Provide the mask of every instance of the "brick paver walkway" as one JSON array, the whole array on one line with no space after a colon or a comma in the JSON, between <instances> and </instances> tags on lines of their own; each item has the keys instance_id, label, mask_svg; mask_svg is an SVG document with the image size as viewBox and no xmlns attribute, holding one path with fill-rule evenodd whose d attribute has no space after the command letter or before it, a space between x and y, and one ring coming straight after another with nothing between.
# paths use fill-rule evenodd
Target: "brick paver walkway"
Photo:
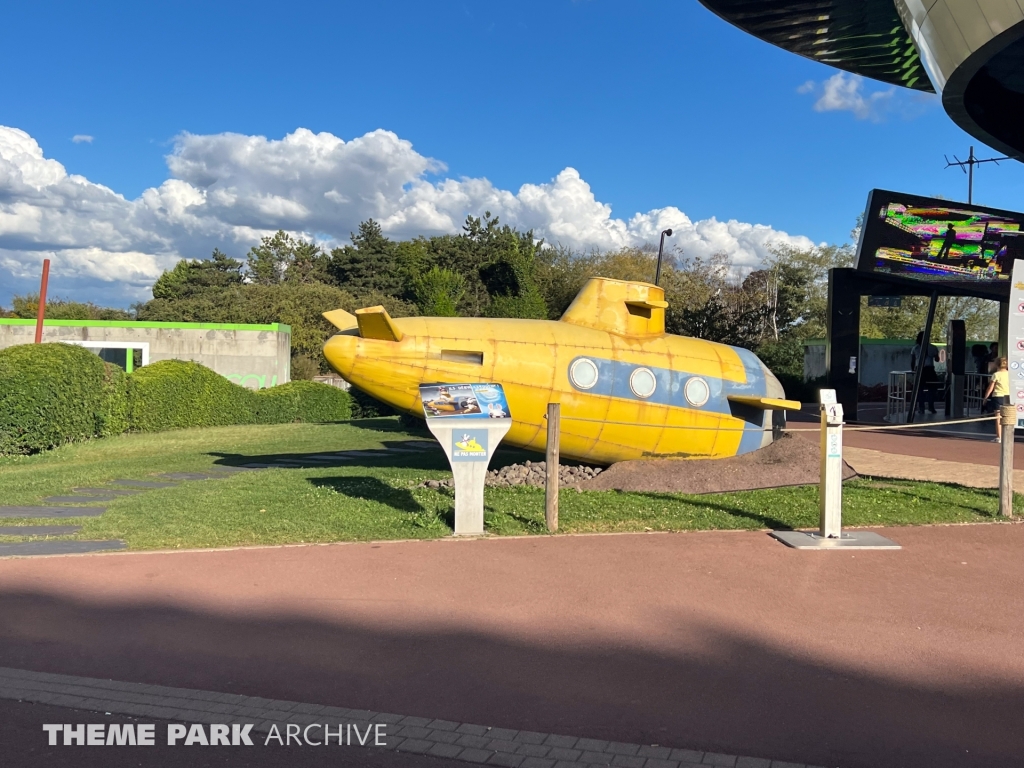
<instances>
[{"instance_id":1,"label":"brick paver walkway","mask_svg":"<svg viewBox=\"0 0 1024 768\"><path fill-rule=\"evenodd\" d=\"M39 703L76 709L192 723L252 725L251 733L269 734L274 725L283 738L289 724L304 728L317 724L310 739L322 742L325 723L337 734L339 725L358 727L360 733L368 733L375 724L380 724L383 748L479 764L496 765L508 768L583 768L587 766L620 766L624 768L706 768L711 765L726 768L816 768L801 764L750 757L594 739L441 720L197 690L0 668L0 698Z\"/></svg>"}]
</instances>

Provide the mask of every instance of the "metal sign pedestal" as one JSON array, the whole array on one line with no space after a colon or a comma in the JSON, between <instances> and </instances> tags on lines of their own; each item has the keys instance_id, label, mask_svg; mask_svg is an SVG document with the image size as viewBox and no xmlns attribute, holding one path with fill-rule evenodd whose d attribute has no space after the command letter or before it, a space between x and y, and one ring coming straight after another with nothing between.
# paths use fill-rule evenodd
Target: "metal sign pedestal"
<instances>
[{"instance_id":1,"label":"metal sign pedestal","mask_svg":"<svg viewBox=\"0 0 1024 768\"><path fill-rule=\"evenodd\" d=\"M420 384L420 398L428 428L442 446L452 468L455 494L454 536L484 536L484 487L489 463L496 449L512 426L511 414L502 386L496 383L464 383L460 384Z\"/></svg>"},{"instance_id":2,"label":"metal sign pedestal","mask_svg":"<svg viewBox=\"0 0 1024 768\"><path fill-rule=\"evenodd\" d=\"M511 419L494 420L486 419L461 419L457 425L435 420L427 420L427 426L444 449L452 468L455 493L454 536L484 536L484 490L486 475L491 457L500 442L511 427ZM485 450L477 456L459 456L468 452L462 451L457 447L465 435ZM486 436L485 440L480 440L481 433Z\"/></svg>"}]
</instances>

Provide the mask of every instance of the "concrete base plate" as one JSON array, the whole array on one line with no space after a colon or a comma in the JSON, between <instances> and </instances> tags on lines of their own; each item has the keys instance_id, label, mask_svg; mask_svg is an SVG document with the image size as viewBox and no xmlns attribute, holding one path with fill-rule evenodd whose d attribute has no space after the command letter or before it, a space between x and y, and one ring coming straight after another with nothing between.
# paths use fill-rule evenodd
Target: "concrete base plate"
<instances>
[{"instance_id":1,"label":"concrete base plate","mask_svg":"<svg viewBox=\"0 0 1024 768\"><path fill-rule=\"evenodd\" d=\"M802 531L774 531L769 534L790 548L812 550L847 549L880 549L897 550L902 548L900 545L876 533L869 531L862 531L844 532L839 539L821 537L818 532Z\"/></svg>"}]
</instances>

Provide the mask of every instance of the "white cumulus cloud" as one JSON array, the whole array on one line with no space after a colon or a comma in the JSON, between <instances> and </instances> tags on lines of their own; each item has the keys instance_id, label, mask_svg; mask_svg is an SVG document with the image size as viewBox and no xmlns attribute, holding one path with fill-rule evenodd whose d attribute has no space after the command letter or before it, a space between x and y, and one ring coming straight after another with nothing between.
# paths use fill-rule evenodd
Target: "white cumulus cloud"
<instances>
[{"instance_id":1,"label":"white cumulus cloud","mask_svg":"<svg viewBox=\"0 0 1024 768\"><path fill-rule=\"evenodd\" d=\"M670 227L676 232L671 242L686 254L707 256L724 250L741 269L757 267L773 242L810 248L812 241L759 224L709 219L694 221L676 207L669 206L618 219L574 168L566 168L548 182L523 184L517 191L500 189L485 178L444 178L445 164L417 153L410 141L380 129L350 140L301 128L279 140L232 133L178 136L167 159L170 178L132 200L81 176L68 174L60 162L47 158L38 143L22 130L0 126L0 276L6 271L15 285L24 286L37 275L42 258L50 258L58 293L83 298L100 289L105 301L123 305L145 297L156 278L179 258L208 256L214 246L239 257L261 237L280 229L330 245L346 241L359 222L373 217L392 238L459 232L466 215L491 211L507 223L532 230L546 241L580 249L610 249L656 241L661 230Z\"/></svg>"},{"instance_id":2,"label":"white cumulus cloud","mask_svg":"<svg viewBox=\"0 0 1024 768\"><path fill-rule=\"evenodd\" d=\"M817 97L812 109L818 112L845 111L852 113L857 119L882 122L892 115L908 119L918 116L925 109L937 102L935 95L921 92L899 91L893 86L887 89L868 92L865 87L865 79L857 75L838 72L820 83L810 80L799 86L796 91L801 94L811 94Z\"/></svg>"},{"instance_id":3,"label":"white cumulus cloud","mask_svg":"<svg viewBox=\"0 0 1024 768\"><path fill-rule=\"evenodd\" d=\"M71 139L73 143L91 143L94 141L94 137L90 135L80 134L76 134Z\"/></svg>"}]
</instances>

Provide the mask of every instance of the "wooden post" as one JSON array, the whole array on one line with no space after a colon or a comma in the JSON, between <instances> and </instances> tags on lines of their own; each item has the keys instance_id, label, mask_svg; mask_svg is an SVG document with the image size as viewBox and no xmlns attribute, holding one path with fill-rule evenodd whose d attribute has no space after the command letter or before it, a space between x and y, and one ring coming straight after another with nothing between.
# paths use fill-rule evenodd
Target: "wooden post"
<instances>
[{"instance_id":1,"label":"wooden post","mask_svg":"<svg viewBox=\"0 0 1024 768\"><path fill-rule=\"evenodd\" d=\"M1000 515L1006 517L1013 517L1013 452L1016 421L1016 405L1005 405L1000 407L998 417L1001 421L1000 499Z\"/></svg>"},{"instance_id":2,"label":"wooden post","mask_svg":"<svg viewBox=\"0 0 1024 768\"><path fill-rule=\"evenodd\" d=\"M560 480L559 453L560 427L560 403L549 403L547 411L547 431L546 460L545 464L546 475L545 515L548 532L557 532L558 526L558 500Z\"/></svg>"},{"instance_id":3,"label":"wooden post","mask_svg":"<svg viewBox=\"0 0 1024 768\"><path fill-rule=\"evenodd\" d=\"M45 315L48 278L50 263L50 259L44 259L41 281L38 307L37 312L37 320L35 332L35 344L42 343L43 327Z\"/></svg>"}]
</instances>

